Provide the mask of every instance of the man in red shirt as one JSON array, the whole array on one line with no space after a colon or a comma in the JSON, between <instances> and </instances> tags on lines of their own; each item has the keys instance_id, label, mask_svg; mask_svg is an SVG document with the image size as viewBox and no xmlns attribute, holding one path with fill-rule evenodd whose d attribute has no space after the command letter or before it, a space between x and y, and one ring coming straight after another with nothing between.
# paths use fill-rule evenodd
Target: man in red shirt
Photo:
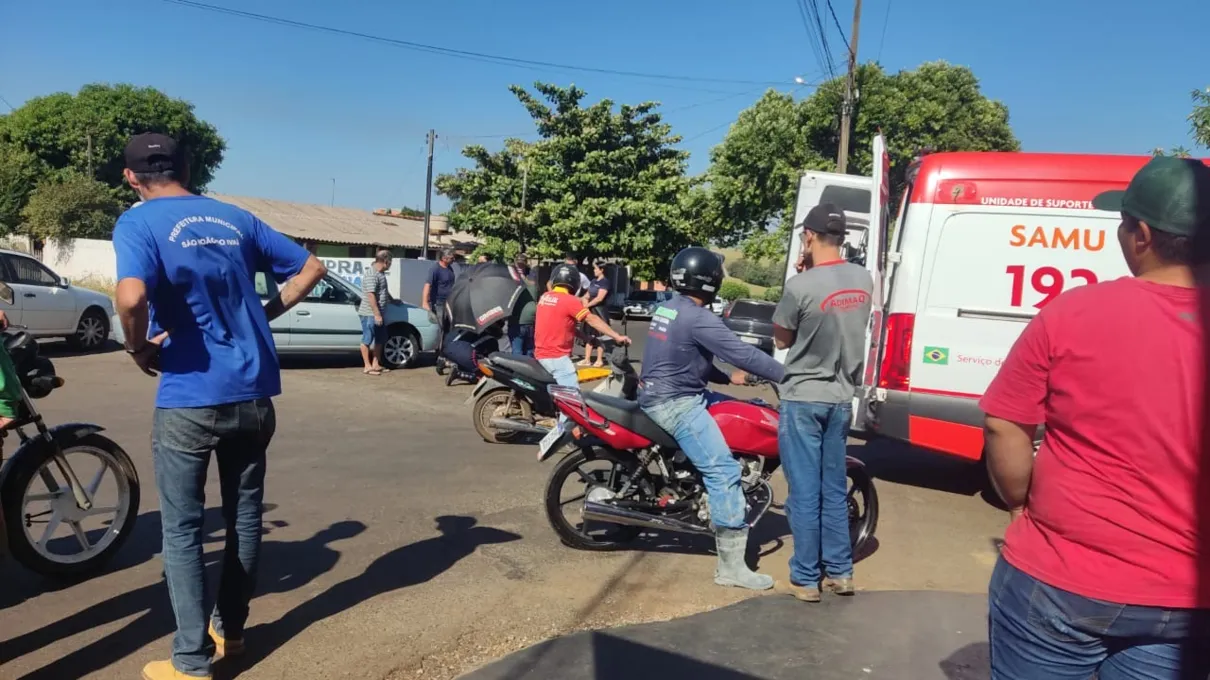
<instances>
[{"instance_id":1,"label":"man in red shirt","mask_svg":"<svg viewBox=\"0 0 1210 680\"><path fill-rule=\"evenodd\" d=\"M1072 679L1205 679L1210 671L1210 592L1198 582L1210 577L1210 565L1198 555L1199 512L1208 506L1197 498L1200 464L1205 341L1194 280L1194 237L1204 238L1210 228L1210 168L1196 161L1159 156L1142 168L1124 191L1105 192L1094 199L1094 207L1122 213L1117 238L1133 276L1068 291L1046 306L1026 327L980 403L985 413L985 455L992 482L1010 509L1011 520L989 590L992 680ZM1046 432L1035 459L1032 444L1039 424Z\"/></svg>"},{"instance_id":2,"label":"man in red shirt","mask_svg":"<svg viewBox=\"0 0 1210 680\"><path fill-rule=\"evenodd\" d=\"M534 329L535 357L552 375L558 384L574 387L578 386L577 370L571 359L575 336L574 331L577 323L584 321L600 333L609 337L622 344L630 344L629 338L614 331L604 319L589 313L582 300L570 292L578 288L580 272L573 266L565 263L556 266L551 273L551 289L540 297L537 304Z\"/></svg>"}]
</instances>

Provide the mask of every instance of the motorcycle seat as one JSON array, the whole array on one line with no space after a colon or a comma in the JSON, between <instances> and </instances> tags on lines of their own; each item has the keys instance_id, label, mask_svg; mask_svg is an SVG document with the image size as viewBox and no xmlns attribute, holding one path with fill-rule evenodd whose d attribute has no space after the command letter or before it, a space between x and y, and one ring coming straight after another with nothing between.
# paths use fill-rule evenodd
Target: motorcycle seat
<instances>
[{"instance_id":1,"label":"motorcycle seat","mask_svg":"<svg viewBox=\"0 0 1210 680\"><path fill-rule=\"evenodd\" d=\"M526 356L503 352L494 352L487 357L491 363L524 379L540 383L554 384L554 378L536 359Z\"/></svg>"},{"instance_id":2,"label":"motorcycle seat","mask_svg":"<svg viewBox=\"0 0 1210 680\"><path fill-rule=\"evenodd\" d=\"M586 404L606 419L624 428L649 439L663 448L679 449L675 439L656 423L643 411L638 402L594 392L582 392L583 398Z\"/></svg>"}]
</instances>

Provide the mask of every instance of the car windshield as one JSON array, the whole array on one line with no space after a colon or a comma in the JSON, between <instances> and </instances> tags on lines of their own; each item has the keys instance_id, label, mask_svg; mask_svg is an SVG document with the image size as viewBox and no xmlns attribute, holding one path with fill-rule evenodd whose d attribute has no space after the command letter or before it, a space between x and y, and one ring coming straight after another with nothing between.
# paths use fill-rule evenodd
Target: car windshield
<instances>
[{"instance_id":1,"label":"car windshield","mask_svg":"<svg viewBox=\"0 0 1210 680\"><path fill-rule=\"evenodd\" d=\"M741 300L734 303L730 316L733 318L750 318L759 321L771 323L773 315L776 305L753 301Z\"/></svg>"}]
</instances>

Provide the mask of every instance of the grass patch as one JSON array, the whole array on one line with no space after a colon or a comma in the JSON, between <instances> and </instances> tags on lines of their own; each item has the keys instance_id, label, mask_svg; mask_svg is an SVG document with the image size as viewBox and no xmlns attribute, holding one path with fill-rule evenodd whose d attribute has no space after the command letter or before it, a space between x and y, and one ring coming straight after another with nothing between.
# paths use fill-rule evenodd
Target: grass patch
<instances>
[{"instance_id":1,"label":"grass patch","mask_svg":"<svg viewBox=\"0 0 1210 680\"><path fill-rule=\"evenodd\" d=\"M116 284L114 280L104 276L94 274L71 282L73 286L76 286L96 291L106 295L111 298L115 298Z\"/></svg>"}]
</instances>

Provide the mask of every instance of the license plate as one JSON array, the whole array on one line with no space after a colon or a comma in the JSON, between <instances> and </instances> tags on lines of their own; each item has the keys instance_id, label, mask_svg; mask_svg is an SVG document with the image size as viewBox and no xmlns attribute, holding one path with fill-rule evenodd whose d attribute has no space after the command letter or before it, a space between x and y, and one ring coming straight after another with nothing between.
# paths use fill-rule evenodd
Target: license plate
<instances>
[{"instance_id":1,"label":"license plate","mask_svg":"<svg viewBox=\"0 0 1210 680\"><path fill-rule=\"evenodd\" d=\"M758 338L746 336L740 336L740 339L747 344L757 345L761 342Z\"/></svg>"},{"instance_id":2,"label":"license plate","mask_svg":"<svg viewBox=\"0 0 1210 680\"><path fill-rule=\"evenodd\" d=\"M539 443L539 450L537 458L540 463L547 455L551 447L559 440L563 433L564 423L559 423L548 433L547 433Z\"/></svg>"}]
</instances>

